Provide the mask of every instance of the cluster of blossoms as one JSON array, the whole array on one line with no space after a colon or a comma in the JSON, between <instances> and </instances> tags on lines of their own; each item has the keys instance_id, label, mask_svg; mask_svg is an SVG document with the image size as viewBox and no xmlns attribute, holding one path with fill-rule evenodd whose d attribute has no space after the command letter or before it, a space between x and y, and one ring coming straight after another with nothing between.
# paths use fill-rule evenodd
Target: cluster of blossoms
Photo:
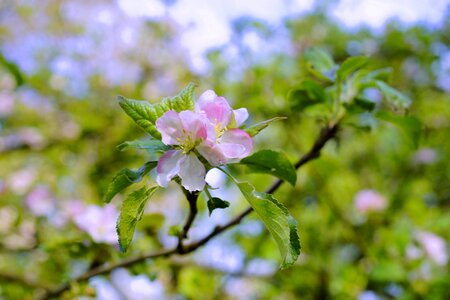
<instances>
[{"instance_id":1,"label":"cluster of blossoms","mask_svg":"<svg viewBox=\"0 0 450 300\"><path fill-rule=\"evenodd\" d=\"M167 187L168 183L176 176L180 177L182 186L189 191L200 191L204 189L207 168L236 162L250 154L253 147L253 141L250 135L243 130L238 128L248 117L247 109L243 108L233 110L225 98L216 95L215 91L207 90L199 98L195 105L195 111L188 110L177 112L173 110L168 111L156 121L156 128L161 134L163 143L172 146L172 149L164 153L158 162L157 169L157 183L163 187Z\"/></svg>"}]
</instances>

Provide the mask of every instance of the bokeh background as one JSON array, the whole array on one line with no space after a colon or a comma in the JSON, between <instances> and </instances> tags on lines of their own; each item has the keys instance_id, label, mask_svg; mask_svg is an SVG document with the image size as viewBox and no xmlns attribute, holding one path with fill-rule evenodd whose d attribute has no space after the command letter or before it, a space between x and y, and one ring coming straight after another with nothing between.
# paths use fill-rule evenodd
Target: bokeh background
<instances>
[{"instance_id":1,"label":"bokeh background","mask_svg":"<svg viewBox=\"0 0 450 300\"><path fill-rule=\"evenodd\" d=\"M450 14L449 0L344 0L338 1L290 0L202 1L198 0L36 1L2 0L0 4L0 299L31 299L42 291L77 275L93 266L176 245L176 238L168 234L172 226L182 223L187 213L187 203L175 185L158 193L149 203L131 248L126 255L119 252L116 241L115 224L122 197L118 195L109 206L102 203L103 194L114 173L123 167L140 167L148 157L148 153L136 151L119 152L115 147L122 142L146 136L122 111L115 100L117 95L154 102L175 94L189 82L195 82L197 95L210 88L227 98L236 107L248 107L253 123L277 116L289 117L286 121L276 123L257 137L255 149L268 148L283 151L293 162L311 146L321 127L320 112L306 114L291 108L287 95L306 75L301 55L307 47L317 46L327 51L339 62L352 55L369 55L374 66L394 68L390 83L413 99L409 114L421 120L423 129L418 148L412 147L400 130L386 124L371 124L371 131L345 124L336 140L329 143L320 158L301 169L295 189L285 184L275 196L287 206L299 223L302 253L296 265L288 270L278 271L278 250L260 222L253 216L191 255L144 262L73 286L64 297L74 299L450 299L449 251L450 205ZM192 230L190 240L198 239L246 207L245 201L220 173L213 171L207 176L210 184L219 187L214 193L231 202L231 208L208 215L204 199L200 203L201 213ZM275 179L266 176L238 174L263 190Z\"/></svg>"}]
</instances>

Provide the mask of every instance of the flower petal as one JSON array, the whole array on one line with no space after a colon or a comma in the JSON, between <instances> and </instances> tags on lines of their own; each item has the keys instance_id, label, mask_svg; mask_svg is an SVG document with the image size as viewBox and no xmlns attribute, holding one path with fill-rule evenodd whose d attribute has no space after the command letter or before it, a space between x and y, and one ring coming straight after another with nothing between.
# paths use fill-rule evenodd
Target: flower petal
<instances>
[{"instance_id":1,"label":"flower petal","mask_svg":"<svg viewBox=\"0 0 450 300\"><path fill-rule=\"evenodd\" d=\"M167 145L179 145L185 134L183 132L183 125L177 112L173 110L169 110L158 119L156 121L156 126L157 130L161 133L162 138L162 142Z\"/></svg>"},{"instance_id":2,"label":"flower petal","mask_svg":"<svg viewBox=\"0 0 450 300\"><path fill-rule=\"evenodd\" d=\"M212 142L210 140L203 142L196 147L196 150L213 166L217 166L222 165L227 163L227 158L223 155L222 151L215 142L216 141Z\"/></svg>"},{"instance_id":3,"label":"flower petal","mask_svg":"<svg viewBox=\"0 0 450 300\"><path fill-rule=\"evenodd\" d=\"M217 97L218 97L216 93L212 90L207 90L201 94L195 105L195 109L197 112L200 111L205 104L211 102Z\"/></svg>"},{"instance_id":4,"label":"flower petal","mask_svg":"<svg viewBox=\"0 0 450 300\"><path fill-rule=\"evenodd\" d=\"M181 152L183 151L177 150L169 150L162 155L158 162L157 167L157 176L156 180L158 184L163 187L167 187L168 184L172 178L179 174L180 170L180 165L183 159L186 155Z\"/></svg>"},{"instance_id":5,"label":"flower petal","mask_svg":"<svg viewBox=\"0 0 450 300\"><path fill-rule=\"evenodd\" d=\"M192 111L187 110L179 112L179 117L181 121L184 133L189 138L194 141L200 139L204 140L209 136L207 135L215 134L214 127L210 123L206 117L200 114L195 113Z\"/></svg>"},{"instance_id":6,"label":"flower petal","mask_svg":"<svg viewBox=\"0 0 450 300\"><path fill-rule=\"evenodd\" d=\"M249 115L249 114L246 108L238 108L240 109L233 110L233 112L236 124L236 127L238 127L244 123L247 119Z\"/></svg>"},{"instance_id":7,"label":"flower petal","mask_svg":"<svg viewBox=\"0 0 450 300\"><path fill-rule=\"evenodd\" d=\"M243 130L235 128L236 129L231 129L223 133L223 135L218 139L218 143L217 147L219 147L223 155L228 158L228 162L233 162L238 160L247 156L252 152L253 146L253 141L249 134Z\"/></svg>"},{"instance_id":8,"label":"flower petal","mask_svg":"<svg viewBox=\"0 0 450 300\"><path fill-rule=\"evenodd\" d=\"M203 190L205 185L205 181L206 171L204 166L193 152L185 156L180 165L179 175L182 180L181 184L182 184L185 189L191 192L195 191L199 191Z\"/></svg>"},{"instance_id":9,"label":"flower petal","mask_svg":"<svg viewBox=\"0 0 450 300\"><path fill-rule=\"evenodd\" d=\"M226 127L230 122L232 114L232 110L230 106L225 98L217 96L214 91L208 90L203 93L200 97L196 104L195 109L196 112L205 114L208 119L220 130Z\"/></svg>"}]
</instances>

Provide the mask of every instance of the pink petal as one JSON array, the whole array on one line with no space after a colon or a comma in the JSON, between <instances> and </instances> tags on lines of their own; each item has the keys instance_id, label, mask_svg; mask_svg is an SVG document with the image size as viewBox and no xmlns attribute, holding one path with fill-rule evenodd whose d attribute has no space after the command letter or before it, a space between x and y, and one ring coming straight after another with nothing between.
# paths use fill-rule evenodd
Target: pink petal
<instances>
[{"instance_id":1,"label":"pink petal","mask_svg":"<svg viewBox=\"0 0 450 300\"><path fill-rule=\"evenodd\" d=\"M222 97L217 96L212 90L208 90L202 94L196 104L195 109L197 113L201 113L205 114L208 119L216 126L220 129L226 128L230 122L232 114L232 110L226 99Z\"/></svg>"},{"instance_id":2,"label":"pink petal","mask_svg":"<svg viewBox=\"0 0 450 300\"><path fill-rule=\"evenodd\" d=\"M191 152L190 154L184 156L184 158L180 165L179 175L182 180L181 184L182 184L185 189L192 192L195 191L200 191L204 189L205 183L205 179L206 171L204 165L200 161L195 154Z\"/></svg>"},{"instance_id":3,"label":"pink petal","mask_svg":"<svg viewBox=\"0 0 450 300\"><path fill-rule=\"evenodd\" d=\"M239 109L233 110L235 120L236 124L236 127L238 127L244 123L247 119L249 115L247 109L245 108L241 108Z\"/></svg>"},{"instance_id":4,"label":"pink petal","mask_svg":"<svg viewBox=\"0 0 450 300\"><path fill-rule=\"evenodd\" d=\"M247 156L252 152L253 146L253 141L249 134L243 130L235 128L224 132L222 136L218 140L218 146L224 156L228 158L228 162L233 162L239 159L243 158Z\"/></svg>"},{"instance_id":5,"label":"pink petal","mask_svg":"<svg viewBox=\"0 0 450 300\"><path fill-rule=\"evenodd\" d=\"M207 141L205 141L197 146L196 149L212 166L217 166L222 165L227 163L227 159L223 154L221 150L215 142Z\"/></svg>"},{"instance_id":6,"label":"pink petal","mask_svg":"<svg viewBox=\"0 0 450 300\"><path fill-rule=\"evenodd\" d=\"M214 130L214 128L209 122L203 115L197 114L192 111L187 110L179 113L179 115L182 125L184 133L186 135L186 139L188 135L191 140L206 139L208 135L208 124L211 129L209 130Z\"/></svg>"},{"instance_id":7,"label":"pink petal","mask_svg":"<svg viewBox=\"0 0 450 300\"><path fill-rule=\"evenodd\" d=\"M165 152L163 156L159 159L157 166L157 176L156 180L158 184L163 187L167 187L170 180L178 174L180 170L180 165L185 155L179 150L170 150Z\"/></svg>"},{"instance_id":8,"label":"pink petal","mask_svg":"<svg viewBox=\"0 0 450 300\"><path fill-rule=\"evenodd\" d=\"M162 138L162 142L167 145L180 145L180 140L184 137L183 126L178 113L172 110L169 110L163 115L158 119L156 121L156 126L157 130L161 133Z\"/></svg>"},{"instance_id":9,"label":"pink petal","mask_svg":"<svg viewBox=\"0 0 450 300\"><path fill-rule=\"evenodd\" d=\"M251 153L253 146L253 140L246 132L240 129L231 129L224 132L222 136L217 141L217 143L212 143L208 139L196 147L197 151L213 166L217 166L238 161L238 160L247 156Z\"/></svg>"},{"instance_id":10,"label":"pink petal","mask_svg":"<svg viewBox=\"0 0 450 300\"><path fill-rule=\"evenodd\" d=\"M214 101L215 98L218 97L216 93L212 90L207 90L201 94L195 105L196 111L200 111L203 106L207 103Z\"/></svg>"}]
</instances>

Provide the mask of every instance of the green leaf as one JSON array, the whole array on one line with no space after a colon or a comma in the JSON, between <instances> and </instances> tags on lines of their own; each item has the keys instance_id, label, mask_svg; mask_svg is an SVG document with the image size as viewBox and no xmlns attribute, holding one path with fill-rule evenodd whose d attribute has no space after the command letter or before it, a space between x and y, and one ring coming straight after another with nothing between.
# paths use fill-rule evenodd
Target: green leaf
<instances>
[{"instance_id":1,"label":"green leaf","mask_svg":"<svg viewBox=\"0 0 450 300\"><path fill-rule=\"evenodd\" d=\"M300 111L309 106L317 104L326 101L326 94L322 86L313 81L306 80L301 83L299 87L293 90L288 94L288 98L290 105L293 110Z\"/></svg>"},{"instance_id":2,"label":"green leaf","mask_svg":"<svg viewBox=\"0 0 450 300\"><path fill-rule=\"evenodd\" d=\"M388 80L393 71L392 68L381 68L383 69L379 69L372 71L368 72L364 72L363 77L362 75L361 80L366 82L376 80L380 80L384 81Z\"/></svg>"},{"instance_id":3,"label":"green leaf","mask_svg":"<svg viewBox=\"0 0 450 300\"><path fill-rule=\"evenodd\" d=\"M230 204L229 202L216 197L212 197L207 201L207 205L209 212L210 216L211 215L213 210L216 209L222 209L226 208L230 206Z\"/></svg>"},{"instance_id":4,"label":"green leaf","mask_svg":"<svg viewBox=\"0 0 450 300\"><path fill-rule=\"evenodd\" d=\"M109 185L104 197L104 202L109 203L115 195L134 183L140 182L144 176L157 166L157 161L150 161L145 163L142 167L135 171L125 168L119 171L114 177L112 181Z\"/></svg>"},{"instance_id":5,"label":"green leaf","mask_svg":"<svg viewBox=\"0 0 450 300\"><path fill-rule=\"evenodd\" d=\"M379 119L390 123L394 125L400 129L404 133L413 148L417 148L421 134L421 122L417 118L409 116L401 116L393 114L386 112L378 112L375 116Z\"/></svg>"},{"instance_id":6,"label":"green leaf","mask_svg":"<svg viewBox=\"0 0 450 300\"><path fill-rule=\"evenodd\" d=\"M408 97L389 85L384 82L380 81L376 81L377 86L383 94L388 102L389 102L397 107L400 107L405 108L409 107L412 101Z\"/></svg>"},{"instance_id":7,"label":"green leaf","mask_svg":"<svg viewBox=\"0 0 450 300\"><path fill-rule=\"evenodd\" d=\"M270 174L284 180L288 181L291 185L295 186L296 181L297 177L296 171L294 167L284 154L275 151L269 150L262 150L257 152L252 155L241 160L240 163L246 165L251 173L263 173Z\"/></svg>"},{"instance_id":8,"label":"green leaf","mask_svg":"<svg viewBox=\"0 0 450 300\"><path fill-rule=\"evenodd\" d=\"M155 124L156 120L169 110L174 110L178 112L185 110L193 110L194 108L193 95L194 85L191 83L181 91L177 96L163 99L161 102L155 104L151 104L145 101L128 99L122 96L118 96L119 104L124 111L142 128L148 133L156 139L160 139L161 135L157 130Z\"/></svg>"},{"instance_id":9,"label":"green leaf","mask_svg":"<svg viewBox=\"0 0 450 300\"><path fill-rule=\"evenodd\" d=\"M0 53L0 66L2 66L11 73L14 77L16 82L16 86L18 87L24 84L25 80L25 77L18 66L18 65L6 59L2 53Z\"/></svg>"},{"instance_id":10,"label":"green leaf","mask_svg":"<svg viewBox=\"0 0 450 300\"><path fill-rule=\"evenodd\" d=\"M168 235L172 236L179 237L182 231L181 227L178 225L173 225L169 227L168 231Z\"/></svg>"},{"instance_id":11,"label":"green leaf","mask_svg":"<svg viewBox=\"0 0 450 300\"><path fill-rule=\"evenodd\" d=\"M294 264L298 257L299 256L301 247L297 231L297 223L293 217L289 214L288 210L271 195L269 194L256 192L254 187L247 182L236 182L237 186L263 222L277 244L282 258L281 269L286 268Z\"/></svg>"},{"instance_id":12,"label":"green leaf","mask_svg":"<svg viewBox=\"0 0 450 300\"><path fill-rule=\"evenodd\" d=\"M350 75L357 70L365 66L368 62L369 61L367 57L363 56L356 56L348 58L344 61L337 71L337 82L341 82Z\"/></svg>"},{"instance_id":13,"label":"green leaf","mask_svg":"<svg viewBox=\"0 0 450 300\"><path fill-rule=\"evenodd\" d=\"M119 218L117 222L117 231L119 239L119 244L123 252L126 252L133 238L134 232L137 224L142 217L146 203L150 196L155 192L158 187L156 186L150 188L144 187L131 193L123 202Z\"/></svg>"},{"instance_id":14,"label":"green leaf","mask_svg":"<svg viewBox=\"0 0 450 300\"><path fill-rule=\"evenodd\" d=\"M361 96L359 96L354 99L354 101L355 105L363 109L368 111L372 111L375 109L376 105L376 103L372 101L371 100Z\"/></svg>"},{"instance_id":15,"label":"green leaf","mask_svg":"<svg viewBox=\"0 0 450 300\"><path fill-rule=\"evenodd\" d=\"M288 119L285 117L276 117L271 119L270 119L250 126L242 129L245 131L252 137L256 135L272 123L279 120Z\"/></svg>"},{"instance_id":16,"label":"green leaf","mask_svg":"<svg viewBox=\"0 0 450 300\"><path fill-rule=\"evenodd\" d=\"M159 140L152 139L150 140L145 140L127 141L117 146L117 150L123 151L127 150L131 148L140 149L145 149L149 150L153 152L164 152L170 149L171 147L166 145Z\"/></svg>"},{"instance_id":17,"label":"green leaf","mask_svg":"<svg viewBox=\"0 0 450 300\"><path fill-rule=\"evenodd\" d=\"M320 79L328 81L334 81L334 76L333 72L336 65L335 64L332 57L326 52L318 48L311 48L306 50L304 56L309 73L310 72L315 76Z\"/></svg>"}]
</instances>

